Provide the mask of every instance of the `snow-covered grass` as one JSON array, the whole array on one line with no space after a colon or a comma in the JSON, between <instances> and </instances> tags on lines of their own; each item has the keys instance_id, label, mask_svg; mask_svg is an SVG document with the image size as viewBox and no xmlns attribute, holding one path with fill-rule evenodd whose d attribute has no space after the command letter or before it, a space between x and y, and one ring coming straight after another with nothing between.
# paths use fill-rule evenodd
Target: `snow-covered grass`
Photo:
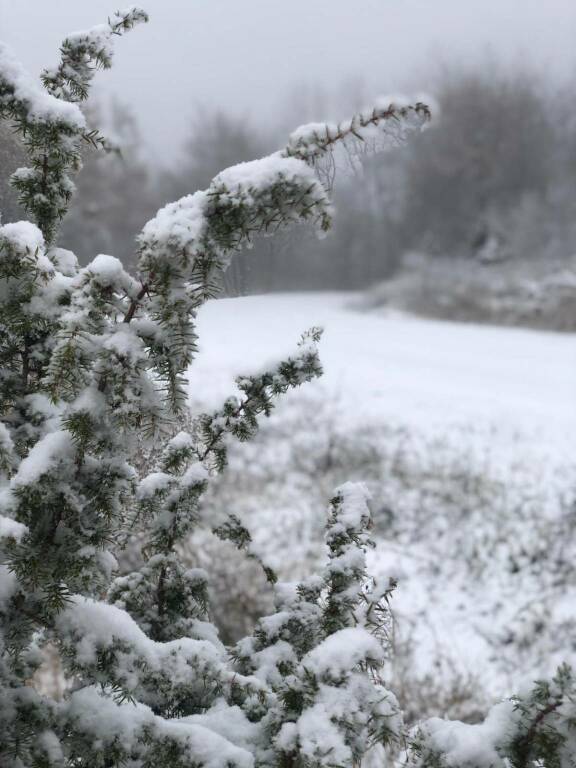
<instances>
[{"instance_id":1,"label":"snow-covered grass","mask_svg":"<svg viewBox=\"0 0 576 768\"><path fill-rule=\"evenodd\" d=\"M574 653L570 645L576 627L569 606L576 598L571 566L576 548L574 493L576 482L571 445L576 423L576 344L572 335L455 324L401 316L360 314L349 310L351 296L309 294L264 296L211 302L200 316L201 351L190 375L190 397L195 406L212 407L233 391L233 376L259 368L294 345L298 331L319 323L326 328L322 348L324 379L291 395L266 424L256 441L231 449L231 465L207 501L215 516L222 505L246 518L262 555L285 576L301 575L318 558L324 506L333 486L348 479L365 480L372 492L377 547L371 556L372 569L399 577L393 605L396 624L390 674L409 714L448 714L474 718L489 700L505 695ZM217 613L224 628L231 634L245 629L253 613L266 606L267 590L253 563L243 566L239 557L215 557L217 545L204 536L192 545L191 559L216 569Z\"/></svg>"},{"instance_id":2,"label":"snow-covered grass","mask_svg":"<svg viewBox=\"0 0 576 768\"><path fill-rule=\"evenodd\" d=\"M576 261L573 257L558 261L545 258L535 261L523 259L493 263L462 259L432 259L412 253L407 264L394 277L371 288L358 301L367 310L395 308L422 316L456 321L575 332L576 328Z\"/></svg>"}]
</instances>

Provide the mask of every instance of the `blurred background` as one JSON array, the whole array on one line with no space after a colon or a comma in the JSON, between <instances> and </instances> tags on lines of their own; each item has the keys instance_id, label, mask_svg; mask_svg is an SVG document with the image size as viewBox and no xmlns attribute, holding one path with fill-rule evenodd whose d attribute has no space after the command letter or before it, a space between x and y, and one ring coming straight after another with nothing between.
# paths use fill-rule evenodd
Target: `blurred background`
<instances>
[{"instance_id":1,"label":"blurred background","mask_svg":"<svg viewBox=\"0 0 576 768\"><path fill-rule=\"evenodd\" d=\"M570 330L576 328L573 294L576 245L576 103L574 99L576 6L568 0L507 0L500 2L445 0L380 0L305 2L151 0L147 5L153 22L119 45L114 69L99 76L89 118L119 146L122 155L102 156L88 151L75 205L62 230L61 244L75 251L84 263L102 251L133 262L134 235L159 206L204 186L223 167L260 156L282 146L289 132L304 121L341 118L383 93L431 94L436 106L435 125L410 147L362 162L353 174L341 168L333 192L338 214L334 233L323 242L306 232L259 243L236 260L227 278L228 295L297 290L370 290L365 298L370 306L392 306L429 316ZM52 63L60 40L71 30L87 27L110 12L108 0L57 0L48 7L43 0L0 0L0 33L33 72ZM20 164L19 149L7 129L0 133L0 163L8 172ZM19 215L4 173L0 185L0 208L6 221Z\"/></svg>"}]
</instances>

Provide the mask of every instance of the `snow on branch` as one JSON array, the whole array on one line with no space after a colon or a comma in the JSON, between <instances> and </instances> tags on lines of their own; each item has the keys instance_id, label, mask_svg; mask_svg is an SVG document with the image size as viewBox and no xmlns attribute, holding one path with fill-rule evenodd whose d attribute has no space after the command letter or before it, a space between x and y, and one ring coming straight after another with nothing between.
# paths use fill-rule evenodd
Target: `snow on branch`
<instances>
[{"instance_id":1,"label":"snow on branch","mask_svg":"<svg viewBox=\"0 0 576 768\"><path fill-rule=\"evenodd\" d=\"M269 416L274 408L274 401L279 395L284 394L291 388L295 388L320 376L322 372L317 345L321 337L321 329L313 328L302 336L298 346L297 354L266 368L265 372L237 377L236 383L243 395L242 399L232 397L227 400L221 410L211 414L203 414L196 423L196 438L198 446L198 458L209 466L222 470L226 463L226 447L224 439L228 433L241 441L250 439L256 434L258 427L257 417L261 414Z\"/></svg>"},{"instance_id":2,"label":"snow on branch","mask_svg":"<svg viewBox=\"0 0 576 768\"><path fill-rule=\"evenodd\" d=\"M366 579L366 564L365 551L372 543L368 534L371 518L368 506L369 495L367 489L360 483L347 483L338 488L331 502L326 534L326 540L330 551L326 577L329 586L326 604L325 622L328 630L336 631L356 623L355 611Z\"/></svg>"},{"instance_id":3,"label":"snow on branch","mask_svg":"<svg viewBox=\"0 0 576 768\"><path fill-rule=\"evenodd\" d=\"M322 234L331 227L333 212L326 187L320 180L313 165L314 159L337 145L384 135L399 144L424 127L430 117L429 109L419 102L414 106L389 104L355 116L350 120L337 126L328 125L303 127L293 134L286 149L261 159L233 166L217 175L207 189L185 197L164 207L145 225L139 238L139 268L142 278L142 288L128 310L126 320L131 322L143 302L152 318L162 318L164 337L159 364L163 366L163 377L167 382L174 407L182 400L182 371L192 362L196 339L193 320L201 304L219 292L222 276L235 252L250 244L255 235L271 235L293 224L309 222Z\"/></svg>"},{"instance_id":4,"label":"snow on branch","mask_svg":"<svg viewBox=\"0 0 576 768\"><path fill-rule=\"evenodd\" d=\"M371 744L391 744L398 739L402 729L402 719L395 696L381 684L379 673L387 650L370 623L364 622L365 612L356 610L363 602L364 570L364 549L367 543L366 531L370 524L366 490L362 485L349 483L340 488L330 506L326 537L331 561L323 573L300 583L281 583L276 586L276 613L260 619L252 636L243 639L236 645L235 656L239 671L265 682L274 695L269 698L267 718L273 724L275 765L286 765L327 767L359 764ZM336 584L346 590L348 600L339 625L333 621L333 598Z\"/></svg>"},{"instance_id":5,"label":"snow on branch","mask_svg":"<svg viewBox=\"0 0 576 768\"><path fill-rule=\"evenodd\" d=\"M82 764L86 755L92 755L95 748L111 757L116 765L123 765L189 768L253 768L255 762L250 752L208 727L202 725L203 718L165 718L155 715L153 709L140 703L115 701L106 691L96 687L87 687L74 692L64 707L64 720L69 734L73 734L69 746L72 759L71 764ZM245 729L250 729L250 722L242 720Z\"/></svg>"},{"instance_id":6,"label":"snow on branch","mask_svg":"<svg viewBox=\"0 0 576 768\"><path fill-rule=\"evenodd\" d=\"M378 624L386 612L387 589L368 589L365 561L370 515L363 486L343 485L331 502L326 537L329 564L318 574L296 585L277 585L277 613L262 619L251 636L238 643L232 660L209 617L207 573L182 563L177 545L201 523L263 564L248 531L230 508L209 521L200 506L212 478L225 467L229 440L249 440L273 408L277 397L322 373L317 350L319 328L305 334L295 354L235 380L239 391L215 412L198 416L189 432L180 432L159 452L155 466L146 441L172 426L186 405L185 375L196 350L196 314L204 302L220 291L221 277L235 253L259 234L270 235L293 224L311 223L323 234L332 224L332 208L327 189L318 176L314 161L333 147L383 136L397 143L422 127L430 116L424 105L379 106L338 126L306 127L293 134L288 149L220 172L207 188L164 207L144 228L138 240L140 276L136 281L113 256L100 255L81 269L72 254L51 246L74 189L70 174L81 166L81 141L95 141L76 103L86 98L95 69L111 66L113 38L148 18L135 6L110 18L108 24L66 38L58 67L43 73L43 91L0 49L0 117L12 121L30 156L30 168L17 170L13 181L34 221L0 227L0 363L0 482L0 691L8 745L0 735L0 763L54 767L92 763L164 768L244 768L279 765L306 768L359 765L372 744L386 745L400 737L401 719L395 699L379 677L386 650ZM27 685L39 663L36 643L53 642L75 689L62 702L46 702ZM134 569L115 578L115 553L134 535L143 546Z\"/></svg>"},{"instance_id":7,"label":"snow on branch","mask_svg":"<svg viewBox=\"0 0 576 768\"><path fill-rule=\"evenodd\" d=\"M126 315L126 321L132 320L140 303L144 302L146 310L152 319L162 319L162 346L153 347L153 355L158 350L158 365L167 384L174 409L182 401L183 391L182 373L191 363L196 341L194 320L200 306L220 291L222 275L234 253L244 246L250 245L253 236L259 233L271 235L281 229L298 222L313 222L322 232L330 227L332 210L327 192L310 167L299 159L281 157L278 153L260 160L235 166L217 175L206 191L197 192L168 205L146 224L139 238L139 268L143 278L142 289Z\"/></svg>"},{"instance_id":8,"label":"snow on branch","mask_svg":"<svg viewBox=\"0 0 576 768\"><path fill-rule=\"evenodd\" d=\"M239 377L235 380L243 397L229 397L218 411L196 417L192 433L180 432L167 445L161 456L159 466L142 480L138 487L137 499L140 513L146 522L147 536L146 551L154 557L165 557L177 541L181 540L197 526L200 503L212 474L221 473L227 462L228 438L232 437L241 441L250 439L258 431L260 415L270 416L278 396L319 376L321 372L317 346L321 333L320 329L314 328L302 336L296 354L266 368L265 372ZM269 581L275 582L276 576L253 548L251 534L234 514L229 513L222 524L213 526L213 533L223 540L229 540L261 565ZM159 564L157 599L162 619L156 622L162 633L169 632L168 626L172 621L165 611L166 588L172 566L168 561Z\"/></svg>"},{"instance_id":9,"label":"snow on branch","mask_svg":"<svg viewBox=\"0 0 576 768\"><path fill-rule=\"evenodd\" d=\"M116 12L108 19L108 23L95 26L85 31L76 32L66 37L61 46L61 61L56 68L44 70L41 77L44 85L50 94L68 102L81 101L87 99L89 86L97 68L109 69L112 63L114 38L130 30L138 24L149 21L147 13L134 5L124 10Z\"/></svg>"},{"instance_id":10,"label":"snow on branch","mask_svg":"<svg viewBox=\"0 0 576 768\"><path fill-rule=\"evenodd\" d=\"M530 768L534 766L555 766L559 768L571 768L576 752L576 733L574 727L576 715L576 685L572 669L564 663L558 669L552 679L536 681L531 689L506 701L500 702L491 708L483 722L471 724L435 717L423 722L416 731L411 745L410 764L416 768L507 768Z\"/></svg>"},{"instance_id":11,"label":"snow on branch","mask_svg":"<svg viewBox=\"0 0 576 768\"><path fill-rule=\"evenodd\" d=\"M191 696L203 697L206 708L216 701L217 694L234 687L256 692L263 687L254 679L240 676L228 667L225 648L210 641L183 637L167 642L156 642L147 636L128 613L118 607L86 598L75 597L56 618L55 624L58 640L71 670L94 684L108 683L120 699L135 699L158 710L168 709L171 702L174 709L178 710L177 703ZM211 680L210 690L205 690L205 679Z\"/></svg>"},{"instance_id":12,"label":"snow on branch","mask_svg":"<svg viewBox=\"0 0 576 768\"><path fill-rule=\"evenodd\" d=\"M161 258L178 258L182 264L193 268L196 261L210 259L218 262L221 267L226 267L233 251L249 243L252 236L257 233L272 234L283 226L301 220L314 221L322 230L330 226L330 204L325 191L312 170L296 159L283 157L278 153L262 159L236 165L218 174L205 192L198 192L168 205L146 224L139 239L141 257L140 268L144 271L154 267Z\"/></svg>"},{"instance_id":13,"label":"snow on branch","mask_svg":"<svg viewBox=\"0 0 576 768\"><path fill-rule=\"evenodd\" d=\"M432 118L429 107L420 101L412 105L401 99L390 99L382 97L369 109L361 111L348 120L337 123L312 123L301 126L290 135L288 144L283 153L286 157L296 157L311 163L334 149L337 145L350 147L362 143L373 142L377 149L400 145L406 142L412 134L420 132Z\"/></svg>"},{"instance_id":14,"label":"snow on branch","mask_svg":"<svg viewBox=\"0 0 576 768\"><path fill-rule=\"evenodd\" d=\"M0 118L31 123L54 123L71 134L84 129L86 124L83 114L77 106L61 100L46 92L36 80L30 76L21 64L13 55L5 44L0 43Z\"/></svg>"},{"instance_id":15,"label":"snow on branch","mask_svg":"<svg viewBox=\"0 0 576 768\"><path fill-rule=\"evenodd\" d=\"M97 67L109 68L111 64L113 38L147 19L146 14L135 6L112 16L107 25L100 25L88 31L69 36L62 45L62 59L57 68L42 73L42 85L36 82L13 57L4 45L0 45L0 118L11 121L19 132L30 161L30 167L18 169L12 176L12 183L18 192L21 205L30 213L41 230L47 245L53 241L58 223L65 213L75 188L70 175L81 168L81 145L87 141L96 146L106 144L96 131L87 131L85 117L75 103L87 97L90 83Z\"/></svg>"}]
</instances>

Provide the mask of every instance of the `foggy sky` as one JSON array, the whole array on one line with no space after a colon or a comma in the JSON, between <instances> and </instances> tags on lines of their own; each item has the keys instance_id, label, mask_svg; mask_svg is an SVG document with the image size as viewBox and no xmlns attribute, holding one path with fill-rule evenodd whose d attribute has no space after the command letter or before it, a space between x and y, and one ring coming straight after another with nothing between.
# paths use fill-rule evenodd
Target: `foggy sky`
<instances>
[{"instance_id":1,"label":"foggy sky","mask_svg":"<svg viewBox=\"0 0 576 768\"><path fill-rule=\"evenodd\" d=\"M100 93L114 93L135 110L153 158L164 162L173 161L196 108L201 105L272 123L278 120L288 97L293 99L294 122L311 117L302 113L302 93L317 87L344 91L353 99L355 89L375 94L396 92L412 85L428 89L430 74L442 59L447 67L467 65L481 66L493 58L519 64L526 62L537 71L559 73L564 76L576 71L576 0L141 0L141 5L150 13L151 21L118 41L114 69L98 75ZM9 44L33 73L56 61L59 43L67 33L104 21L109 13L129 3L116 0L0 0L0 38Z\"/></svg>"}]
</instances>

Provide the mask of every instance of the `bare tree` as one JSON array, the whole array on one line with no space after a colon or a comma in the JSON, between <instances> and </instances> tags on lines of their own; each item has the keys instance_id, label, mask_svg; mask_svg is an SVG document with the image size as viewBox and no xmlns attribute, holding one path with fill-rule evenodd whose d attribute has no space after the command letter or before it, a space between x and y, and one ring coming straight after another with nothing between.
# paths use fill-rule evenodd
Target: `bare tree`
<instances>
[{"instance_id":1,"label":"bare tree","mask_svg":"<svg viewBox=\"0 0 576 768\"><path fill-rule=\"evenodd\" d=\"M412 148L407 166L408 190L405 223L406 245L445 255L465 255L479 252L491 237L503 237L496 223L501 216L517 206L523 197L530 194L544 195L554 176L556 135L546 87L524 73L506 74L492 67L484 71L469 73L444 73L437 94L442 110L441 129L428 131Z\"/></svg>"}]
</instances>

